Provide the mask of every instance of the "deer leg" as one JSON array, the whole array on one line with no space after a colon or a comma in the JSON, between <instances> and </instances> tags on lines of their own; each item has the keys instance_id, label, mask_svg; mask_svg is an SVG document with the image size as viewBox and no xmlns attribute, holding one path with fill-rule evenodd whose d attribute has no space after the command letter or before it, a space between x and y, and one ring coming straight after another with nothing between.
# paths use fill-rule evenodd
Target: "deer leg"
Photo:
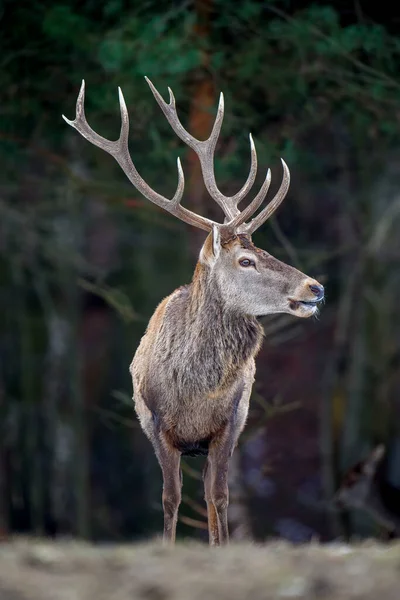
<instances>
[{"instance_id":1,"label":"deer leg","mask_svg":"<svg viewBox=\"0 0 400 600\"><path fill-rule=\"evenodd\" d=\"M210 464L208 458L203 471L204 488L205 494L205 498L207 505L208 524L209 540L209 544L212 546L219 546L218 516L212 499L211 486L211 475L212 473Z\"/></svg>"},{"instance_id":2,"label":"deer leg","mask_svg":"<svg viewBox=\"0 0 400 600\"><path fill-rule=\"evenodd\" d=\"M232 432L228 429L222 439L218 439L210 445L209 454L209 463L211 474L211 496L214 508L216 513L218 526L218 545L224 545L229 542L228 519L227 513L229 501L228 478L228 473L229 461L233 451L235 440L232 439Z\"/></svg>"},{"instance_id":3,"label":"deer leg","mask_svg":"<svg viewBox=\"0 0 400 600\"><path fill-rule=\"evenodd\" d=\"M181 500L181 493L182 481L180 467L181 452L170 446L160 432L156 449L156 454L162 470L163 478L163 488L162 499L164 515L164 530L163 541L168 544L172 544L175 542L178 511Z\"/></svg>"}]
</instances>

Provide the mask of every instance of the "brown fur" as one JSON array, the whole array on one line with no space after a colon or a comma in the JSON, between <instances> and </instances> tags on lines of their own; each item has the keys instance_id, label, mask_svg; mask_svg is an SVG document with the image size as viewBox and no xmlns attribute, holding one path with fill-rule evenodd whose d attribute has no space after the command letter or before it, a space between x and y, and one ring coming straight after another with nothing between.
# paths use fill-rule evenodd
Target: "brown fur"
<instances>
[{"instance_id":1,"label":"brown fur","mask_svg":"<svg viewBox=\"0 0 400 600\"><path fill-rule=\"evenodd\" d=\"M208 453L208 460L204 475L205 495L208 509L210 544L225 543L228 539L227 512L228 496L227 475L229 458L245 423L255 370L254 359L261 345L262 331L256 316L284 312L307 318L317 311L317 302L323 298L323 287L290 266L286 265L252 244L250 236L271 216L286 196L290 180L289 169L282 159L283 179L273 199L254 217L267 195L272 176L269 170L259 192L242 212L237 206L247 195L255 180L257 168L256 150L250 135L251 166L247 181L233 197L223 196L216 184L214 170L214 154L223 118L224 106L222 93L212 132L207 140L200 141L186 131L178 118L174 96L170 89L170 102L166 103L151 82L146 78L151 90L167 119L178 136L195 151L199 159L206 189L225 213L225 223L216 223L181 206L184 189L184 175L178 158L178 186L173 198L169 200L152 190L140 176L131 160L128 147L129 117L121 89L119 95L122 122L119 140L112 142L95 133L87 123L84 108L85 85L83 80L76 107L76 117L73 121L63 118L87 139L113 156L133 184L145 197L185 222L210 233L202 248L192 283L175 291L159 305L150 322L131 365L136 411L144 431L152 442L163 473L164 539L174 542L181 485L179 466L181 453Z\"/></svg>"},{"instance_id":2,"label":"brown fur","mask_svg":"<svg viewBox=\"0 0 400 600\"><path fill-rule=\"evenodd\" d=\"M179 458L181 454L209 454L204 476L206 499L209 513L210 543L217 544L228 541L226 510L228 501L227 478L228 462L246 420L255 370L255 358L262 344L263 330L257 320L261 304L265 302L264 314L271 312L292 312L288 298L312 300L309 285L317 283L253 245L248 236L239 235L221 243L216 257L214 252L215 242L211 233L204 243L191 284L178 289L160 303L149 323L131 365L136 411L143 429L153 444L164 474L165 538L173 541L180 495ZM242 252L257 261L254 273L237 265ZM241 307L241 295L247 300L249 308L246 312Z\"/></svg>"}]
</instances>

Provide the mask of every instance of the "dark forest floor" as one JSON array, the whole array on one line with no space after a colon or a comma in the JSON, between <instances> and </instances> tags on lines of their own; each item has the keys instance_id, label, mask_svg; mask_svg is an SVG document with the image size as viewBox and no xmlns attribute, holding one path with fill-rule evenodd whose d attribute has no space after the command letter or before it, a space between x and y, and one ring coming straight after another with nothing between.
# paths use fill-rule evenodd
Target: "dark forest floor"
<instances>
[{"instance_id":1,"label":"dark forest floor","mask_svg":"<svg viewBox=\"0 0 400 600\"><path fill-rule=\"evenodd\" d=\"M355 546L339 544L321 546L314 544L294 547L282 542L272 542L265 545L235 544L223 549L209 549L206 545L180 544L174 549L163 548L159 543L97 547L72 542L54 543L20 540L0 545L0 600L184 600L305 599L342 600L346 599L381 600L398 600L400 596L400 544L378 544L370 542Z\"/></svg>"}]
</instances>

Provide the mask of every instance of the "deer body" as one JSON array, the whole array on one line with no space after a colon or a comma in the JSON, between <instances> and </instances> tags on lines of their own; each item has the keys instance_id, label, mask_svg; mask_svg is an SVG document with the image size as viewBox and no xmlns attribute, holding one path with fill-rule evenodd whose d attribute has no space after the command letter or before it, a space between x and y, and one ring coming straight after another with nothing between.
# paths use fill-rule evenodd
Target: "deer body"
<instances>
[{"instance_id":1,"label":"deer body","mask_svg":"<svg viewBox=\"0 0 400 600\"><path fill-rule=\"evenodd\" d=\"M253 245L251 235L276 209L285 197L289 184L289 171L283 160L284 176L280 188L272 201L248 222L261 205L267 193L271 179L270 170L259 192L242 212L236 206L247 194L255 179L257 163L255 148L250 135L251 165L249 177L240 191L232 197L226 197L217 189L213 169L213 156L223 117L223 95L209 140L198 141L183 129L176 112L175 100L171 91L169 105L164 101L152 84L148 82L156 99L177 135L196 151L200 161L206 188L225 213L225 222L221 224L209 220L182 207L180 203L184 187L183 172L178 159L178 188L172 200L168 200L149 188L135 169L128 151L128 116L124 100L120 91L122 125L120 137L115 143L105 140L88 126L84 112L84 83L77 101L76 120L68 122L90 141L110 153L118 162L131 181L146 197L184 221L209 232L201 251L191 284L178 289L160 303L151 319L130 366L133 383L135 408L143 430L152 443L163 473L164 540L174 542L181 491L180 459L182 455L206 454L207 458L203 476L208 516L209 538L212 546L228 542L227 508L228 504L228 470L229 460L246 421L255 370L255 357L262 343L263 330L257 320L258 316L283 312L307 318L317 311L317 303L323 298L324 290L319 283Z\"/></svg>"},{"instance_id":2,"label":"deer body","mask_svg":"<svg viewBox=\"0 0 400 600\"><path fill-rule=\"evenodd\" d=\"M137 414L146 432L153 431L152 417L149 412L157 415L157 425L166 431L175 447L181 448L183 452L203 440L211 440L226 424L235 412L243 414L239 421L244 421L255 370L254 359L261 345L263 330L255 317L236 313L225 306L223 299L216 288L209 281L208 267L198 263L192 283L175 291L159 305L152 318L131 365Z\"/></svg>"},{"instance_id":3,"label":"deer body","mask_svg":"<svg viewBox=\"0 0 400 600\"><path fill-rule=\"evenodd\" d=\"M183 452L203 440L210 439L224 426L231 416L232 410L237 410L241 397L249 393L255 372L254 357L261 346L262 330L255 318L225 313L220 299L200 298L196 295L196 282L175 292L161 303L150 321L146 334L142 339L131 366L136 407L139 418L146 433L153 432L153 418L156 417L157 426L168 432L172 444Z\"/></svg>"}]
</instances>

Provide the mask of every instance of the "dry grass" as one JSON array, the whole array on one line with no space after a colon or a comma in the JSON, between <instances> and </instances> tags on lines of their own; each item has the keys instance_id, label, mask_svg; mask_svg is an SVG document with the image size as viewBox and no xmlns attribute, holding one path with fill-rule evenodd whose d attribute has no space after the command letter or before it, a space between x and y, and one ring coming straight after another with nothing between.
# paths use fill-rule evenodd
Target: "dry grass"
<instances>
[{"instance_id":1,"label":"dry grass","mask_svg":"<svg viewBox=\"0 0 400 600\"><path fill-rule=\"evenodd\" d=\"M174 549L166 549L157 543L107 547L94 547L71 542L51 543L18 540L0 545L0 600L180 600L309 599L338 600L350 599L375 600L398 600L400 576L400 544L380 545L371 542L356 546L338 544L325 546L315 544L294 547L282 542L272 542L263 546L241 544L218 550L203 545L181 544Z\"/></svg>"}]
</instances>

